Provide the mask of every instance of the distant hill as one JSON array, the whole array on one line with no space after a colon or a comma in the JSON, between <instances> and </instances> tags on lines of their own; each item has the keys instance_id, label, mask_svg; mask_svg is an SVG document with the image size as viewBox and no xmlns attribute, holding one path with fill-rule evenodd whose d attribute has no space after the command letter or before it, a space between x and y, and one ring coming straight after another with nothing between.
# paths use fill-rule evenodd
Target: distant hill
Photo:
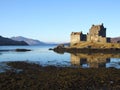
<instances>
[{"instance_id":1,"label":"distant hill","mask_svg":"<svg viewBox=\"0 0 120 90\"><path fill-rule=\"evenodd\" d=\"M29 38L27 38L22 36L19 36L15 37L11 37L12 40L19 41L23 41L29 44L30 45L55 45L62 44L69 45L69 43L62 43L48 42L44 42L37 40Z\"/></svg>"},{"instance_id":2,"label":"distant hill","mask_svg":"<svg viewBox=\"0 0 120 90\"><path fill-rule=\"evenodd\" d=\"M114 37L116 38L111 38L111 42L117 43L115 42L120 42L120 37Z\"/></svg>"},{"instance_id":3,"label":"distant hill","mask_svg":"<svg viewBox=\"0 0 120 90\"><path fill-rule=\"evenodd\" d=\"M30 45L47 45L47 43L42 42L38 40L27 38L20 36L16 37L13 37L10 39L18 41L24 41Z\"/></svg>"},{"instance_id":4,"label":"distant hill","mask_svg":"<svg viewBox=\"0 0 120 90\"><path fill-rule=\"evenodd\" d=\"M22 41L17 41L7 38L0 36L0 46L7 45L28 45L26 42Z\"/></svg>"}]
</instances>

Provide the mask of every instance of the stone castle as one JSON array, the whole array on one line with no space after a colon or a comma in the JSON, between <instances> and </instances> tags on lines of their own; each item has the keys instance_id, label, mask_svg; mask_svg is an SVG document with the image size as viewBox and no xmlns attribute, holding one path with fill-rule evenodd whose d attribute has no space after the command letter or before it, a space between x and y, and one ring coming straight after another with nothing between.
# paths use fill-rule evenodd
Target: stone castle
<instances>
[{"instance_id":1,"label":"stone castle","mask_svg":"<svg viewBox=\"0 0 120 90\"><path fill-rule=\"evenodd\" d=\"M90 42L96 42L107 43L111 42L110 38L106 37L106 29L103 25L103 24L99 25L91 25L93 26L89 29L89 33L85 34L84 34L81 32L72 32L71 35L71 45L72 45L82 42L87 42L85 41Z\"/></svg>"}]
</instances>

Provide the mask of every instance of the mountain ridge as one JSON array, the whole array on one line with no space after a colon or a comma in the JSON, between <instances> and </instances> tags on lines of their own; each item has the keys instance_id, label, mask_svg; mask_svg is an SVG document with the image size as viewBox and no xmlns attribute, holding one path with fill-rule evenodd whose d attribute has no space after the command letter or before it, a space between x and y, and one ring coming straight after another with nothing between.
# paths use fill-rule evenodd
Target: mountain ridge
<instances>
[{"instance_id":1,"label":"mountain ridge","mask_svg":"<svg viewBox=\"0 0 120 90\"><path fill-rule=\"evenodd\" d=\"M50 43L41 41L34 39L29 38L21 36L17 36L15 37L11 37L12 40L19 41L24 41L30 45L58 45L58 43Z\"/></svg>"},{"instance_id":2,"label":"mountain ridge","mask_svg":"<svg viewBox=\"0 0 120 90\"><path fill-rule=\"evenodd\" d=\"M9 38L8 38L1 36L0 37L0 46L9 45L28 45L26 42L22 41L16 41Z\"/></svg>"},{"instance_id":3,"label":"mountain ridge","mask_svg":"<svg viewBox=\"0 0 120 90\"><path fill-rule=\"evenodd\" d=\"M111 38L111 42L115 43L120 42L120 35L119 37L115 37Z\"/></svg>"},{"instance_id":4,"label":"mountain ridge","mask_svg":"<svg viewBox=\"0 0 120 90\"><path fill-rule=\"evenodd\" d=\"M27 38L22 36L18 36L16 37L11 37L12 40L19 41L24 41L30 45L44 45L47 44L41 41L29 38Z\"/></svg>"}]
</instances>

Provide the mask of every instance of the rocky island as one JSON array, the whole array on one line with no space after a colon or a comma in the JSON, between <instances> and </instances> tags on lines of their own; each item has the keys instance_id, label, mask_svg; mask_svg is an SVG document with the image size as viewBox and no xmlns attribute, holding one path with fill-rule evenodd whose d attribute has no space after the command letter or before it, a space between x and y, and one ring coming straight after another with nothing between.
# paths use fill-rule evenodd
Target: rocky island
<instances>
[{"instance_id":1,"label":"rocky island","mask_svg":"<svg viewBox=\"0 0 120 90\"><path fill-rule=\"evenodd\" d=\"M54 48L53 50L57 52L70 52L75 53L73 52L78 53L98 53L96 52L101 53L120 53L120 44L118 40L116 43L112 43L111 40L111 38L110 37L106 37L106 29L103 24L99 25L91 25L93 26L89 29L89 33L85 34L84 34L81 32L72 32L70 38L71 36L70 46L68 47L64 47L64 45L60 45Z\"/></svg>"}]
</instances>

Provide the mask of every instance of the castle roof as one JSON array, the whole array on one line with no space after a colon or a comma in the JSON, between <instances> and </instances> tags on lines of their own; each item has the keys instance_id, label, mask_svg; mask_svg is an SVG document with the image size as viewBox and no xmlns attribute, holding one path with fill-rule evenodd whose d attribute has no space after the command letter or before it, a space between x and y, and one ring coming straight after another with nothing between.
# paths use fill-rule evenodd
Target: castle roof
<instances>
[{"instance_id":1,"label":"castle roof","mask_svg":"<svg viewBox=\"0 0 120 90\"><path fill-rule=\"evenodd\" d=\"M103 24L104 23L98 25L94 25L93 23L92 27L104 27Z\"/></svg>"},{"instance_id":2,"label":"castle roof","mask_svg":"<svg viewBox=\"0 0 120 90\"><path fill-rule=\"evenodd\" d=\"M93 24L90 29L91 30L95 31L98 30L102 30L100 29L104 28L103 23L100 25L95 25Z\"/></svg>"},{"instance_id":3,"label":"castle roof","mask_svg":"<svg viewBox=\"0 0 120 90\"><path fill-rule=\"evenodd\" d=\"M72 32L71 35L78 35L82 34L82 32Z\"/></svg>"}]
</instances>

